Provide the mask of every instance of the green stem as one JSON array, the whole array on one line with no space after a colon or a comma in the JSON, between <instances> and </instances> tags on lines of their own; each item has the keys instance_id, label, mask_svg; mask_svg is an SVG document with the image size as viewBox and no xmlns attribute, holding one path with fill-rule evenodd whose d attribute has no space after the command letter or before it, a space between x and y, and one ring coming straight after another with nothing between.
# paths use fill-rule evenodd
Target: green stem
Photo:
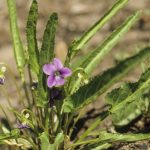
<instances>
[{"instance_id":1,"label":"green stem","mask_svg":"<svg viewBox=\"0 0 150 150\"><path fill-rule=\"evenodd\" d=\"M25 80L23 82L23 88L25 93L26 99L30 109L32 108L32 106L30 100L30 96L29 95L27 86Z\"/></svg>"},{"instance_id":2,"label":"green stem","mask_svg":"<svg viewBox=\"0 0 150 150\"><path fill-rule=\"evenodd\" d=\"M90 132L94 130L98 125L100 125L101 122L109 116L109 112L107 111L105 112L104 113L102 117L101 115L101 117L96 119L96 121L94 121L90 127L79 137L79 140L77 140L77 143L82 141L88 136Z\"/></svg>"},{"instance_id":3,"label":"green stem","mask_svg":"<svg viewBox=\"0 0 150 150\"><path fill-rule=\"evenodd\" d=\"M5 87L2 87L2 92L6 98L9 105L9 107L13 108L11 107L13 107L11 103L11 100L7 92Z\"/></svg>"},{"instance_id":4,"label":"green stem","mask_svg":"<svg viewBox=\"0 0 150 150\"><path fill-rule=\"evenodd\" d=\"M28 73L30 85L31 86L33 82L33 79L32 78L30 66L28 64ZM35 99L32 89L31 90L31 94L33 102L33 105L35 105Z\"/></svg>"},{"instance_id":5,"label":"green stem","mask_svg":"<svg viewBox=\"0 0 150 150\"><path fill-rule=\"evenodd\" d=\"M71 148L75 147L79 145L91 144L96 142L100 140L101 139L97 138L95 139L89 140L75 143L69 146L69 148Z\"/></svg>"},{"instance_id":6,"label":"green stem","mask_svg":"<svg viewBox=\"0 0 150 150\"><path fill-rule=\"evenodd\" d=\"M74 127L81 116L85 111L85 108L83 108L79 113L77 117L74 121L73 125L69 133L69 137L70 137L73 131Z\"/></svg>"},{"instance_id":7,"label":"green stem","mask_svg":"<svg viewBox=\"0 0 150 150\"><path fill-rule=\"evenodd\" d=\"M66 114L65 119L65 123L66 121L64 128L64 134L67 135L68 128L73 118L74 114L73 112L69 117L68 115L70 114Z\"/></svg>"},{"instance_id":8,"label":"green stem","mask_svg":"<svg viewBox=\"0 0 150 150\"><path fill-rule=\"evenodd\" d=\"M48 107L47 106L44 110L45 116L45 128L47 133L48 133L49 123L49 117L48 113L49 115L48 111Z\"/></svg>"}]
</instances>

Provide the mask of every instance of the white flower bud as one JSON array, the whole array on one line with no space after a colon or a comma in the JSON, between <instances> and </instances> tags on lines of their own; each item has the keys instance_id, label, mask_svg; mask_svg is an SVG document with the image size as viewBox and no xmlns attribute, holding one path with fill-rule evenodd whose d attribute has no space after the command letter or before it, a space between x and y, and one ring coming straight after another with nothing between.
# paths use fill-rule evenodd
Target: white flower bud
<instances>
[{"instance_id":1,"label":"white flower bud","mask_svg":"<svg viewBox=\"0 0 150 150\"><path fill-rule=\"evenodd\" d=\"M3 66L2 65L1 70L3 73L6 72L6 68L7 67Z\"/></svg>"},{"instance_id":2,"label":"white flower bud","mask_svg":"<svg viewBox=\"0 0 150 150\"><path fill-rule=\"evenodd\" d=\"M28 112L25 116L26 120L27 119L31 116L30 115Z\"/></svg>"},{"instance_id":3,"label":"white flower bud","mask_svg":"<svg viewBox=\"0 0 150 150\"><path fill-rule=\"evenodd\" d=\"M78 73L78 76L80 79L84 77L83 76L81 73Z\"/></svg>"}]
</instances>

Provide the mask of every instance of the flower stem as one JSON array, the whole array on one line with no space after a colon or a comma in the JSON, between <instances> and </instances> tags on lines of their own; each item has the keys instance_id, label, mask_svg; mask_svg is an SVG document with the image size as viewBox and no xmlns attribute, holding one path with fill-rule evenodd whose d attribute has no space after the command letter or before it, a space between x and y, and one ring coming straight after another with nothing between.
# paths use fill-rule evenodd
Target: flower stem
<instances>
[{"instance_id":1,"label":"flower stem","mask_svg":"<svg viewBox=\"0 0 150 150\"><path fill-rule=\"evenodd\" d=\"M12 75L12 78L10 79L14 80L11 82L13 82L15 86L19 97L19 101L22 102L22 103L25 108L25 104L23 100L22 101L22 97L23 97L21 93L18 85L15 78L15 75L12 70L8 65L4 63L0 63L0 65L4 65L7 69L10 75Z\"/></svg>"},{"instance_id":2,"label":"flower stem","mask_svg":"<svg viewBox=\"0 0 150 150\"><path fill-rule=\"evenodd\" d=\"M23 81L23 88L25 93L26 99L30 109L31 109L31 105L30 98L28 91L28 89L25 81Z\"/></svg>"}]
</instances>

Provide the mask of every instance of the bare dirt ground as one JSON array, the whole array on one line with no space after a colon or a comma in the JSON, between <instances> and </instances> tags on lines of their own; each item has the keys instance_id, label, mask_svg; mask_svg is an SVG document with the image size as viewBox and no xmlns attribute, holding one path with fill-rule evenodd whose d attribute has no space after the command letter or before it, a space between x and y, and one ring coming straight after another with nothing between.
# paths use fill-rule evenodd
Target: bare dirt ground
<instances>
[{"instance_id":1,"label":"bare dirt ground","mask_svg":"<svg viewBox=\"0 0 150 150\"><path fill-rule=\"evenodd\" d=\"M95 22L111 7L115 0L38 0L39 4L39 15L37 29L37 38L40 46L45 26L49 16L54 11L58 13L59 17L59 23L56 38L56 56L64 60L67 50L68 46L74 38L78 37L91 26ZM123 57L134 53L140 48L146 45L150 44L150 17L147 13L143 13L142 17L137 23L122 39L118 45L113 48L112 53L108 55L102 63L97 68L94 73L95 74L99 73L105 70L110 66L114 65L114 58L118 57L123 59ZM89 43L83 50L80 54L81 56L87 53L95 47L109 34L120 24L122 23L125 18L137 10L145 10L150 11L150 0L130 0L127 6L123 9L107 24L103 28ZM0 0L0 62L4 62L8 64L14 72L16 80L18 77L14 60L13 57L13 50L10 33L9 26L9 21L6 0ZM25 30L27 15L28 10L32 0L17 0L17 5L18 21L22 40L26 48L26 43ZM0 92L0 101L3 106L7 104L5 95L8 95L12 102L14 106L18 106L18 97L16 94L16 89L12 80L10 73L7 73L6 78L6 83L7 91ZM129 81L136 81L141 73L141 68L139 65L128 77L123 80ZM103 103L101 99L87 107L89 109L93 108L100 109ZM106 126L110 123L106 122ZM0 115L3 116L2 111ZM133 148L126 148L129 149Z\"/></svg>"}]
</instances>

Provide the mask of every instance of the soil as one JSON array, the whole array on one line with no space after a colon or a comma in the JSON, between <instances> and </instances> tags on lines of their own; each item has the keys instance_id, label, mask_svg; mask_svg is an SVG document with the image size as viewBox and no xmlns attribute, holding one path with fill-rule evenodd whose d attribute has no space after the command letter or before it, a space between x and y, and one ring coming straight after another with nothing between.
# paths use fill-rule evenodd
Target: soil
<instances>
[{"instance_id":1,"label":"soil","mask_svg":"<svg viewBox=\"0 0 150 150\"><path fill-rule=\"evenodd\" d=\"M59 23L56 38L56 44L55 48L57 57L64 61L67 51L68 46L74 39L78 37L92 25L111 7L115 0L62 0L38 0L39 6L39 15L37 29L37 37L40 48L42 37L46 23L50 14L54 11L58 13L59 17ZM111 21L103 27L82 51L79 56L79 57L84 55L94 48L108 35L120 24L122 23L125 18L137 10L145 10L141 18L131 30L126 34L112 51L103 61L97 68L93 73L94 74L100 73L115 64L115 59L122 59L127 56L134 54L139 49L144 46L150 44L150 0L130 0L126 7L121 10ZM13 50L10 33L9 24L8 10L7 9L6 0L0 0L0 62L4 62L8 64L13 71L14 72L15 80L19 80L13 56ZM7 108L8 104L6 100L6 95L10 100L13 106L18 108L21 104L16 100L20 97L16 93L16 88L11 78L12 75L7 71L6 74L6 79L5 88L7 91L0 92L0 96L1 104L3 108ZM24 44L24 47L26 47L26 37L25 30L27 14L29 7L31 3L31 0L16 0L17 4L18 21L22 40ZM150 146L149 141L141 141L134 143L118 143L114 145L113 149L120 150L149 150ZM95 102L87 107L87 111L94 109L91 114L99 112L105 104L104 99L104 95ZM141 67L139 65L125 78L121 81L136 81L139 77L142 71ZM147 129L145 121L141 118L131 127L135 127L140 120L144 124L143 128ZM107 128L111 125L111 120L109 119L104 123L104 127ZM88 126L88 122L85 121L83 126ZM4 115L1 111L0 117L4 117ZM0 87L1 91L5 90ZM141 124L137 129L141 128ZM130 131L130 126L127 130Z\"/></svg>"}]
</instances>

